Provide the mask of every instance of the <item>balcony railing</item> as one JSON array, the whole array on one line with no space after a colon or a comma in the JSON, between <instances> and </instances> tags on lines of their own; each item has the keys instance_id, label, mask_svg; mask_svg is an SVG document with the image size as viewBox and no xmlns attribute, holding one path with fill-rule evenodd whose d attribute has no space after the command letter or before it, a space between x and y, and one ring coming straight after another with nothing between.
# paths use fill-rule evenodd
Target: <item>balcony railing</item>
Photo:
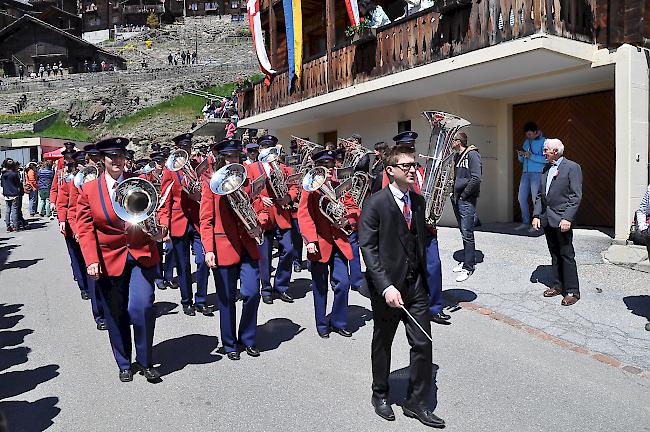
<instances>
[{"instance_id":1,"label":"balcony railing","mask_svg":"<svg viewBox=\"0 0 650 432\"><path fill-rule=\"evenodd\" d=\"M244 92L238 103L240 118L246 118L284 106L394 73L540 32L607 46L615 46L625 43L646 43L650 34L644 34L645 28L642 24L645 0L485 0L479 2L464 0L442 0L433 8L377 29L377 35L359 43L348 43L332 50L330 67L326 53L303 64L302 84L291 94L288 90L288 72L282 71L275 76L268 88L260 82Z\"/></svg>"},{"instance_id":2,"label":"balcony railing","mask_svg":"<svg viewBox=\"0 0 650 432\"><path fill-rule=\"evenodd\" d=\"M148 14L153 12L156 13L164 13L165 9L163 4L153 4L149 5L127 5L123 7L123 14Z\"/></svg>"}]
</instances>

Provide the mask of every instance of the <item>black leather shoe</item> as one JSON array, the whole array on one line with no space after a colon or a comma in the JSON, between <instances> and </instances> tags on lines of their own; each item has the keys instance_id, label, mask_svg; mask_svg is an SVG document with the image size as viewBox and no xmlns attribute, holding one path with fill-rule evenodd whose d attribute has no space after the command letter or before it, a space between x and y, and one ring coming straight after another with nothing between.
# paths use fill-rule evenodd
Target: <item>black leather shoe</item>
<instances>
[{"instance_id":1,"label":"black leather shoe","mask_svg":"<svg viewBox=\"0 0 650 432\"><path fill-rule=\"evenodd\" d=\"M422 423L427 426L437 428L444 428L445 424L444 420L438 417L431 411L427 409L420 405L412 405L404 403L403 407L403 412L405 416L419 420Z\"/></svg>"},{"instance_id":2,"label":"black leather shoe","mask_svg":"<svg viewBox=\"0 0 650 432\"><path fill-rule=\"evenodd\" d=\"M153 367L146 368L138 363L134 363L133 367L151 383L157 383L162 381L161 376L157 369Z\"/></svg>"},{"instance_id":3,"label":"black leather shoe","mask_svg":"<svg viewBox=\"0 0 650 432\"><path fill-rule=\"evenodd\" d=\"M441 313L436 313L438 314L432 314L431 317L431 321L442 325L449 325L452 323L449 321L450 317L449 316ZM445 318L441 315L445 315L449 318Z\"/></svg>"},{"instance_id":4,"label":"black leather shoe","mask_svg":"<svg viewBox=\"0 0 650 432\"><path fill-rule=\"evenodd\" d=\"M325 333L318 332L319 337L324 338L322 339L326 339L330 337L330 333L329 332Z\"/></svg>"},{"instance_id":5,"label":"black leather shoe","mask_svg":"<svg viewBox=\"0 0 650 432\"><path fill-rule=\"evenodd\" d=\"M375 413L382 418L389 421L395 421L395 415L393 410L391 406L386 398L380 398L372 395L371 401L372 405L375 409Z\"/></svg>"},{"instance_id":6,"label":"black leather shoe","mask_svg":"<svg viewBox=\"0 0 650 432\"><path fill-rule=\"evenodd\" d=\"M84 291L81 291L81 296L82 300L89 300L90 298L88 292Z\"/></svg>"},{"instance_id":7,"label":"black leather shoe","mask_svg":"<svg viewBox=\"0 0 650 432\"><path fill-rule=\"evenodd\" d=\"M160 290L165 290L167 289L167 285L165 281L159 281L154 285Z\"/></svg>"},{"instance_id":8,"label":"black leather shoe","mask_svg":"<svg viewBox=\"0 0 650 432\"><path fill-rule=\"evenodd\" d=\"M132 369L123 369L125 370L120 370L119 374L119 378L121 382L129 382L133 380L133 373Z\"/></svg>"},{"instance_id":9,"label":"black leather shoe","mask_svg":"<svg viewBox=\"0 0 650 432\"><path fill-rule=\"evenodd\" d=\"M196 314L196 310L194 305L183 305L183 311L186 315L191 316L195 316Z\"/></svg>"},{"instance_id":10,"label":"black leather shoe","mask_svg":"<svg viewBox=\"0 0 650 432\"><path fill-rule=\"evenodd\" d=\"M450 320L451 319L451 315L445 313L441 311L438 315L443 319L448 320Z\"/></svg>"},{"instance_id":11,"label":"black leather shoe","mask_svg":"<svg viewBox=\"0 0 650 432\"><path fill-rule=\"evenodd\" d=\"M279 294L279 299L287 303L293 303L294 301L294 300L288 293L284 292Z\"/></svg>"},{"instance_id":12,"label":"black leather shoe","mask_svg":"<svg viewBox=\"0 0 650 432\"><path fill-rule=\"evenodd\" d=\"M179 287L180 286L176 283L172 281L166 281L165 283L168 288L174 289L178 289Z\"/></svg>"},{"instance_id":13,"label":"black leather shoe","mask_svg":"<svg viewBox=\"0 0 650 432\"><path fill-rule=\"evenodd\" d=\"M102 331L107 330L107 324L104 322L99 322L96 327L98 328L96 329Z\"/></svg>"},{"instance_id":14,"label":"black leather shoe","mask_svg":"<svg viewBox=\"0 0 650 432\"><path fill-rule=\"evenodd\" d=\"M294 263L293 266L293 272L298 272L302 271L302 265L299 263Z\"/></svg>"},{"instance_id":15,"label":"black leather shoe","mask_svg":"<svg viewBox=\"0 0 650 432\"><path fill-rule=\"evenodd\" d=\"M237 289L236 292L235 300L238 301L243 301L243 297L242 297L240 289Z\"/></svg>"},{"instance_id":16,"label":"black leather shoe","mask_svg":"<svg viewBox=\"0 0 650 432\"><path fill-rule=\"evenodd\" d=\"M340 329L335 327L331 327L331 331L336 333L344 337L351 337L352 335L352 333L344 329Z\"/></svg>"},{"instance_id":17,"label":"black leather shoe","mask_svg":"<svg viewBox=\"0 0 650 432\"><path fill-rule=\"evenodd\" d=\"M228 359L233 360L240 360L240 355L238 351L234 351L236 352L228 352L227 355Z\"/></svg>"},{"instance_id":18,"label":"black leather shoe","mask_svg":"<svg viewBox=\"0 0 650 432\"><path fill-rule=\"evenodd\" d=\"M196 304L195 307L196 312L203 314L205 316L213 316L213 310L211 306L204 305L200 304Z\"/></svg>"},{"instance_id":19,"label":"black leather shoe","mask_svg":"<svg viewBox=\"0 0 650 432\"><path fill-rule=\"evenodd\" d=\"M273 300L272 296L262 296L262 299L263 303L268 304L273 304Z\"/></svg>"},{"instance_id":20,"label":"black leather shoe","mask_svg":"<svg viewBox=\"0 0 650 432\"><path fill-rule=\"evenodd\" d=\"M258 348L255 346L246 346L245 349L247 354L252 357L258 357L260 356L260 352Z\"/></svg>"}]
</instances>

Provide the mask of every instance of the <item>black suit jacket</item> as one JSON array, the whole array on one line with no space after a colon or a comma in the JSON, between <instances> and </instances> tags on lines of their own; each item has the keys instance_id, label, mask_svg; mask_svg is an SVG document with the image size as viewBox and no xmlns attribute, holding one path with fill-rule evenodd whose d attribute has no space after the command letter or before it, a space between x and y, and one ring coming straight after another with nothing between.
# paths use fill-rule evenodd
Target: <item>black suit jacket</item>
<instances>
[{"instance_id":1,"label":"black suit jacket","mask_svg":"<svg viewBox=\"0 0 650 432\"><path fill-rule=\"evenodd\" d=\"M404 300L420 295L426 295L426 258L426 252L425 201L421 196L413 192L409 192L412 216L412 224L415 224L417 234L416 238L418 259L418 275L415 287L409 287L405 282L408 270L407 262L406 239L409 233L405 218L399 208L389 187L387 187L372 195L364 203L359 224L359 242L366 267L366 277L371 295L381 297L384 290L391 285L395 286L401 293Z\"/></svg>"},{"instance_id":2,"label":"black suit jacket","mask_svg":"<svg viewBox=\"0 0 650 432\"><path fill-rule=\"evenodd\" d=\"M580 165L575 162L568 159L564 158L558 167L557 175L552 178L548 193L546 193L547 177L548 172L552 165L548 164L545 166L541 175L540 186L535 201L534 216L539 218L542 226L559 227L560 221L563 219L573 223L582 198L582 174Z\"/></svg>"}]
</instances>

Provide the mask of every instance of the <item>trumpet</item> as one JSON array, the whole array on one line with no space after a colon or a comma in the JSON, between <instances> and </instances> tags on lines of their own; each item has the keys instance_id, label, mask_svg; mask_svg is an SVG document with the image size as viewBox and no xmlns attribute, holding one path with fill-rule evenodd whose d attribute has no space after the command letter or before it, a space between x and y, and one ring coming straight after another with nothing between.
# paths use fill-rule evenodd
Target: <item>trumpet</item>
<instances>
[{"instance_id":1,"label":"trumpet","mask_svg":"<svg viewBox=\"0 0 650 432\"><path fill-rule=\"evenodd\" d=\"M112 201L115 212L120 219L133 225L142 227L152 237L160 233L161 227L156 220L156 213L158 206L159 196L153 184L146 180L138 177L133 177L125 180L118 184L115 193L115 199Z\"/></svg>"},{"instance_id":2,"label":"trumpet","mask_svg":"<svg viewBox=\"0 0 650 432\"><path fill-rule=\"evenodd\" d=\"M84 184L99 177L99 171L97 167L89 165L80 170L74 177L74 184L78 189Z\"/></svg>"},{"instance_id":3,"label":"trumpet","mask_svg":"<svg viewBox=\"0 0 650 432\"><path fill-rule=\"evenodd\" d=\"M334 190L328 182L328 173L326 168L322 167L316 167L305 173L302 184L304 189L308 192L320 191L322 195L319 200L318 205L320 211L331 223L340 229L347 235L351 235L352 231L349 227L347 219L347 212L341 198L344 194L351 186L351 178L342 183Z\"/></svg>"},{"instance_id":4,"label":"trumpet","mask_svg":"<svg viewBox=\"0 0 650 432\"><path fill-rule=\"evenodd\" d=\"M269 182L270 187L276 199L279 200L289 195L289 189L278 160L280 155L278 147L270 147L272 148L267 148L261 151L258 157L258 160L263 163L268 163L270 167ZM291 208L291 204L285 204L282 208L287 209Z\"/></svg>"},{"instance_id":5,"label":"trumpet","mask_svg":"<svg viewBox=\"0 0 650 432\"><path fill-rule=\"evenodd\" d=\"M189 154L184 149L175 149L169 156L165 164L165 165L170 171L175 172L181 171L183 175L181 183L182 188L191 196L195 196L201 192L201 185L199 177L191 165Z\"/></svg>"},{"instance_id":6,"label":"trumpet","mask_svg":"<svg viewBox=\"0 0 650 432\"><path fill-rule=\"evenodd\" d=\"M213 174L209 182L210 190L215 194L227 197L231 207L246 229L254 239L258 245L262 244L264 239L261 227L256 213L252 206L249 196L242 190L242 186L246 179L246 170L244 166L237 163L232 163L221 168Z\"/></svg>"}]
</instances>

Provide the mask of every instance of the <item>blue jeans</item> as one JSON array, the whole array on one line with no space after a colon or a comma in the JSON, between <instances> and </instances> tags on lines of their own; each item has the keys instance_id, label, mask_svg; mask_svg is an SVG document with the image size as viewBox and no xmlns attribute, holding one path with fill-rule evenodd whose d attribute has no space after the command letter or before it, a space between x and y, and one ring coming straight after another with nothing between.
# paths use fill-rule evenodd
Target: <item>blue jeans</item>
<instances>
[{"instance_id":1,"label":"blue jeans","mask_svg":"<svg viewBox=\"0 0 650 432\"><path fill-rule=\"evenodd\" d=\"M521 175L518 195L518 199L520 206L522 217L522 223L527 224L531 224L531 219L528 199L529 193L533 202L533 205L539 189L541 173L530 172L526 172Z\"/></svg>"},{"instance_id":2,"label":"blue jeans","mask_svg":"<svg viewBox=\"0 0 650 432\"><path fill-rule=\"evenodd\" d=\"M463 268L468 271L474 271L476 259L475 247L474 230L476 211L476 206L475 202L466 201L461 199L452 200L453 208L461 233L464 249Z\"/></svg>"},{"instance_id":3,"label":"blue jeans","mask_svg":"<svg viewBox=\"0 0 650 432\"><path fill-rule=\"evenodd\" d=\"M29 194L29 205L28 209L29 209L30 216L32 216L37 213L38 197L38 191L36 190L32 190Z\"/></svg>"},{"instance_id":4,"label":"blue jeans","mask_svg":"<svg viewBox=\"0 0 650 432\"><path fill-rule=\"evenodd\" d=\"M50 192L49 189L43 189L38 191L39 200L38 205L38 210L37 208L38 213L42 216L49 217L50 215L50 201L49 196Z\"/></svg>"},{"instance_id":5,"label":"blue jeans","mask_svg":"<svg viewBox=\"0 0 650 432\"><path fill-rule=\"evenodd\" d=\"M18 226L18 206L19 202L18 198L15 198L11 200L6 200L6 206L5 221L7 228L11 227L16 229Z\"/></svg>"}]
</instances>

